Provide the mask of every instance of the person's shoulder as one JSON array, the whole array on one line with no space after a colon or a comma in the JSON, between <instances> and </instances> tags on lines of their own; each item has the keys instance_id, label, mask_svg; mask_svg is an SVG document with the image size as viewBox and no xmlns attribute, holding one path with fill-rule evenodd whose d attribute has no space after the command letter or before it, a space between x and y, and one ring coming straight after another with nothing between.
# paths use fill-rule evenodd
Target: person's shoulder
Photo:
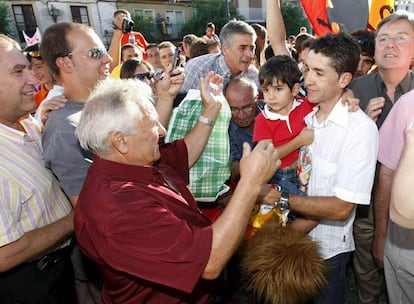
<instances>
[{"instance_id":1,"label":"person's shoulder","mask_svg":"<svg viewBox=\"0 0 414 304\"><path fill-rule=\"evenodd\" d=\"M61 128L70 125L74 128L74 126L72 126L74 118L79 118L84 106L84 103L78 102L68 101L63 108L50 112L47 120L45 126L45 131L49 131L52 130L56 131L55 128Z\"/></svg>"},{"instance_id":2,"label":"person's shoulder","mask_svg":"<svg viewBox=\"0 0 414 304\"><path fill-rule=\"evenodd\" d=\"M376 133L378 132L378 128L375 122L368 116L366 114L362 109L358 109L357 111L352 112L348 112L348 116L350 119L349 125L357 127L359 129L366 130L370 132L374 132Z\"/></svg>"},{"instance_id":3,"label":"person's shoulder","mask_svg":"<svg viewBox=\"0 0 414 304\"><path fill-rule=\"evenodd\" d=\"M373 72L375 73L372 73L358 77L353 79L349 86L351 88L349 89L359 88L363 88L367 85L375 82L377 78L377 72Z\"/></svg>"}]
</instances>

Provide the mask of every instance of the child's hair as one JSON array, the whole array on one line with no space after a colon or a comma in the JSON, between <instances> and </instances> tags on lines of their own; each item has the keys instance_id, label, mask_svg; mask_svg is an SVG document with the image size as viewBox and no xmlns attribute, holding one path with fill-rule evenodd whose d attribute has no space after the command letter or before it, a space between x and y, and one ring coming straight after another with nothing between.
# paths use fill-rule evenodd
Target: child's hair
<instances>
[{"instance_id":1,"label":"child's hair","mask_svg":"<svg viewBox=\"0 0 414 304\"><path fill-rule=\"evenodd\" d=\"M272 84L276 80L283 83L286 83L291 90L295 84L300 82L301 73L298 66L296 62L292 57L285 55L277 55L267 60L265 64L260 68L259 75L259 81L261 86L264 87Z\"/></svg>"}]
</instances>

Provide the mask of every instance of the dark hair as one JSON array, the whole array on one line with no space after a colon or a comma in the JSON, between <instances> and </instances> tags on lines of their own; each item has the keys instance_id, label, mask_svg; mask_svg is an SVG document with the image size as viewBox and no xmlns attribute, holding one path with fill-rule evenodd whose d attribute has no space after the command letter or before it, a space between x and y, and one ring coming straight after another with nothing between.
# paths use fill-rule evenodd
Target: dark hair
<instances>
[{"instance_id":1,"label":"dark hair","mask_svg":"<svg viewBox=\"0 0 414 304\"><path fill-rule=\"evenodd\" d=\"M313 36L307 33L302 33L298 35L297 34L295 41L295 50L299 53L303 50L303 46L302 45L304 41L310 38L313 38Z\"/></svg>"},{"instance_id":2,"label":"dark hair","mask_svg":"<svg viewBox=\"0 0 414 304\"><path fill-rule=\"evenodd\" d=\"M60 75L60 71L56 63L56 59L60 57L64 57L68 55L72 50L73 46L68 43L67 37L68 33L77 30L85 32L95 32L92 28L83 24L77 23L73 23L62 22L51 25L45 31L42 36L42 40L40 46L40 51L51 72L56 75Z\"/></svg>"},{"instance_id":3,"label":"dark hair","mask_svg":"<svg viewBox=\"0 0 414 304\"><path fill-rule=\"evenodd\" d=\"M276 80L287 84L291 90L295 84L300 82L301 73L296 62L292 57L285 55L276 55L265 62L265 64L260 68L259 73L259 81L261 86L264 87L272 84L274 80Z\"/></svg>"},{"instance_id":4,"label":"dark hair","mask_svg":"<svg viewBox=\"0 0 414 304\"><path fill-rule=\"evenodd\" d=\"M115 11L113 15L114 17L114 18L118 15L122 13L128 15L126 16L130 16L130 14L128 10L124 9L119 9Z\"/></svg>"},{"instance_id":5,"label":"dark hair","mask_svg":"<svg viewBox=\"0 0 414 304\"><path fill-rule=\"evenodd\" d=\"M360 50L358 44L354 40L349 34L342 33L334 34L330 33L325 35L314 40L310 45L309 49L316 53L320 53L325 56L329 58L331 65L339 75L348 72L354 75L358 67L359 62L360 58Z\"/></svg>"},{"instance_id":6,"label":"dark hair","mask_svg":"<svg viewBox=\"0 0 414 304\"><path fill-rule=\"evenodd\" d=\"M190 48L190 58L194 58L202 55L209 54L211 48L216 46L219 45L219 42L213 39L203 38L202 37L194 39Z\"/></svg>"},{"instance_id":7,"label":"dark hair","mask_svg":"<svg viewBox=\"0 0 414 304\"><path fill-rule=\"evenodd\" d=\"M198 38L196 35L192 34L188 34L183 37L183 41L182 42L189 45L191 47L192 44L194 40Z\"/></svg>"},{"instance_id":8,"label":"dark hair","mask_svg":"<svg viewBox=\"0 0 414 304\"><path fill-rule=\"evenodd\" d=\"M120 73L120 78L123 79L134 78L136 68L139 66L143 65L149 70L147 71L152 71L153 69L151 65L145 61L139 60L135 58L131 58L131 59L126 60L122 65Z\"/></svg>"},{"instance_id":9,"label":"dark hair","mask_svg":"<svg viewBox=\"0 0 414 304\"><path fill-rule=\"evenodd\" d=\"M212 22L208 22L206 26L206 28L211 28L215 30L215 24Z\"/></svg>"},{"instance_id":10,"label":"dark hair","mask_svg":"<svg viewBox=\"0 0 414 304\"><path fill-rule=\"evenodd\" d=\"M124 56L123 52L127 49L134 49L137 47L133 44L127 43L128 44L124 44L121 48L121 54L120 59L122 63L123 60L123 56Z\"/></svg>"},{"instance_id":11,"label":"dark hair","mask_svg":"<svg viewBox=\"0 0 414 304\"><path fill-rule=\"evenodd\" d=\"M257 23L254 23L250 25L255 31L257 36L255 44L256 45L255 52L255 59L259 67L261 64L261 59L260 57L264 47L266 47L266 45L267 31L265 27Z\"/></svg>"},{"instance_id":12,"label":"dark hair","mask_svg":"<svg viewBox=\"0 0 414 304\"><path fill-rule=\"evenodd\" d=\"M375 33L366 29L360 29L356 30L350 34L358 44L360 48L361 52L361 54L365 56L374 57L375 45Z\"/></svg>"},{"instance_id":13,"label":"dark hair","mask_svg":"<svg viewBox=\"0 0 414 304\"><path fill-rule=\"evenodd\" d=\"M149 45L148 43L146 50L153 48L158 48L158 44L156 43L150 43Z\"/></svg>"},{"instance_id":14,"label":"dark hair","mask_svg":"<svg viewBox=\"0 0 414 304\"><path fill-rule=\"evenodd\" d=\"M266 61L271 58L275 56L274 53L272 46L270 44L266 47L265 52L265 57Z\"/></svg>"}]
</instances>

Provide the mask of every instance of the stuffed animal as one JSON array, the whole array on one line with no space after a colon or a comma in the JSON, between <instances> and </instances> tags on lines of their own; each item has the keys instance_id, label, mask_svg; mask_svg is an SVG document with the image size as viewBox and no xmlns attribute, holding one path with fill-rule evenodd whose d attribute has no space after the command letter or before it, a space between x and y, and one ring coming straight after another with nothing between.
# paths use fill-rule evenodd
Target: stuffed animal
<instances>
[{"instance_id":1,"label":"stuffed animal","mask_svg":"<svg viewBox=\"0 0 414 304\"><path fill-rule=\"evenodd\" d=\"M254 298L257 303L288 304L308 303L324 285L326 281L327 265L318 252L318 244L305 234L282 226L279 220L268 220L260 229L258 229L253 237L245 242L241 248L241 265L243 288L248 293L250 298Z\"/></svg>"}]
</instances>

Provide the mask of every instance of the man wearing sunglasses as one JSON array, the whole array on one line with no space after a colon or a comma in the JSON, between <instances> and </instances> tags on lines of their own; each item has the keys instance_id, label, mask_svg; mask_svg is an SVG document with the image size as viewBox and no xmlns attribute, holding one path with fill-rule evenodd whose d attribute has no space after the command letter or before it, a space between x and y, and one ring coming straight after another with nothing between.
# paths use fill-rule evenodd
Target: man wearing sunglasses
<instances>
[{"instance_id":1,"label":"man wearing sunglasses","mask_svg":"<svg viewBox=\"0 0 414 304\"><path fill-rule=\"evenodd\" d=\"M92 159L92 155L80 148L75 132L81 112L90 93L99 81L109 77L109 63L113 60L108 54L101 40L91 27L76 23L58 23L47 28L43 35L40 50L51 72L59 76L64 88L64 95L68 100L65 107L50 113L44 129L42 140L43 140L44 158L46 166L52 170L59 180L62 187L74 206L76 206L78 196ZM99 301L99 292L93 284L86 285L89 276L85 274L82 263L78 263L76 259L73 259L75 272L76 285L79 298L84 300L89 298L91 302L94 296L88 290L94 290L97 294L95 300ZM79 260L79 255L75 255Z\"/></svg>"}]
</instances>

